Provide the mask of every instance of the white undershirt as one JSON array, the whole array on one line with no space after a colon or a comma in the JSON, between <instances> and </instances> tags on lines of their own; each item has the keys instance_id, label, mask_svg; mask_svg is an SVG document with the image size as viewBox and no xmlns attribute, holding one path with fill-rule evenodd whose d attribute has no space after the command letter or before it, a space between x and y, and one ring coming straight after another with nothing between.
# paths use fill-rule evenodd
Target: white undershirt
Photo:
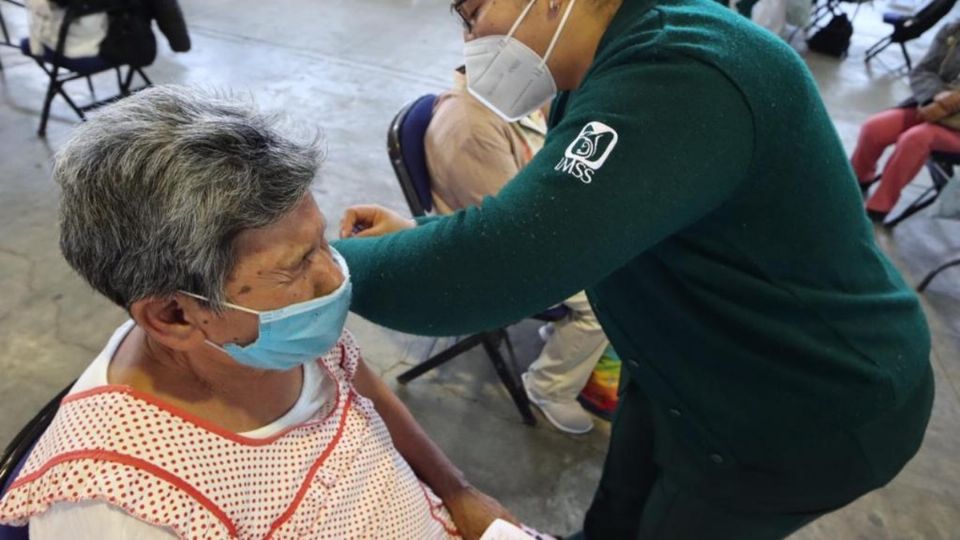
<instances>
[{"instance_id":1,"label":"white undershirt","mask_svg":"<svg viewBox=\"0 0 960 540\"><path fill-rule=\"evenodd\" d=\"M113 539L170 540L178 538L171 530L144 522L115 506L99 501L85 501L80 503L64 502L54 504L45 512L29 519L29 536L31 540L60 540L66 538L73 540L106 540ZM327 400L334 393L334 381L330 381L314 361L304 365L302 389L298 400L289 410L276 420L257 429L239 434L249 438L265 438L311 419L322 411ZM117 329L103 350L82 374L69 393L74 394L108 384L107 374L110 362L124 339L136 324L131 319Z\"/></svg>"}]
</instances>

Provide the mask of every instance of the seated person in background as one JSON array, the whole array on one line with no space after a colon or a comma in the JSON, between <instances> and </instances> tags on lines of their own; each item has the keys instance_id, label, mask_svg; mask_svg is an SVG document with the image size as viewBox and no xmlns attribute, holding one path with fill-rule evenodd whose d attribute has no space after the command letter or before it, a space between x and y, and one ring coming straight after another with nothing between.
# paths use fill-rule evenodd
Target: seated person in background
<instances>
[{"instance_id":1,"label":"seated person in background","mask_svg":"<svg viewBox=\"0 0 960 540\"><path fill-rule=\"evenodd\" d=\"M309 190L320 160L316 144L295 142L247 104L178 87L152 87L108 107L82 126L58 156L54 174L61 187L60 246L67 261L90 285L131 314L76 383L0 503L0 524L29 524L30 540L130 538L434 538L477 537L496 516L510 517L498 503L474 489L417 424L406 408L365 364L351 335L343 327L352 296L348 267L324 239L325 222Z\"/></svg>"},{"instance_id":2,"label":"seated person in background","mask_svg":"<svg viewBox=\"0 0 960 540\"><path fill-rule=\"evenodd\" d=\"M191 44L183 14L176 0L143 0L133 12L136 17L110 19L104 11L83 16L70 23L62 54L68 58L100 57L115 65L131 64L139 67L151 64L156 56L156 41L151 28L151 22L155 19L161 32L165 35L172 50L176 52L188 52ZM69 2L53 0L26 0L29 21L30 53L35 56L43 56L45 48L52 53L56 51L61 27ZM95 0L88 3L93 7L100 3L107 5L113 2L99 2Z\"/></svg>"},{"instance_id":3,"label":"seated person in background","mask_svg":"<svg viewBox=\"0 0 960 540\"><path fill-rule=\"evenodd\" d=\"M866 208L871 220L881 223L896 204L902 190L920 171L932 151L960 152L960 132L938 123L951 115L960 111L960 54L957 47L960 36L960 21L943 25L925 57L910 73L910 84L913 95L897 107L878 113L867 120L861 130L856 148L850 161L865 196L873 183L880 181L879 188L867 199ZM880 175L876 174L877 162L886 148L895 142L895 149Z\"/></svg>"},{"instance_id":4,"label":"seated person in background","mask_svg":"<svg viewBox=\"0 0 960 540\"><path fill-rule=\"evenodd\" d=\"M425 138L425 151L431 181L434 205L439 213L451 213L457 209L479 204L484 196L494 195L522 169L542 147L546 133L546 120L541 110L512 124L503 120L467 92L463 66L454 72L454 88L438 97ZM567 318L541 328L541 335L546 341L542 353L523 376L523 382L530 400L539 407L550 422L562 431L578 434L590 431L594 425L591 417L576 400L577 396L584 387L607 344L607 339L583 291L563 302L571 311Z\"/></svg>"}]
</instances>

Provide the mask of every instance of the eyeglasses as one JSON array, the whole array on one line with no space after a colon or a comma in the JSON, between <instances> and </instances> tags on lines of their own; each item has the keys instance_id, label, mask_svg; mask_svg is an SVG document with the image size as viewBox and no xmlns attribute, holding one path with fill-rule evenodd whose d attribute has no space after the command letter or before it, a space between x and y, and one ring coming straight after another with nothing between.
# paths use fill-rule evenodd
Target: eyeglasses
<instances>
[{"instance_id":1,"label":"eyeglasses","mask_svg":"<svg viewBox=\"0 0 960 540\"><path fill-rule=\"evenodd\" d=\"M483 4L482 0L454 0L450 7L451 11L455 12L461 19L464 30L471 33L473 28L473 23L479 10L480 4ZM467 7L469 3L473 7Z\"/></svg>"}]
</instances>

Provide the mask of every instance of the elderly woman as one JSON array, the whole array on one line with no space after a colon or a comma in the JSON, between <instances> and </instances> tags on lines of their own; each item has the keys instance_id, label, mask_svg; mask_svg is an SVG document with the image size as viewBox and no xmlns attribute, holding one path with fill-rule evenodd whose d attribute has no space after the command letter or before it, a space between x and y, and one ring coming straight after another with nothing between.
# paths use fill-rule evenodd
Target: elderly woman
<instances>
[{"instance_id":1,"label":"elderly woman","mask_svg":"<svg viewBox=\"0 0 960 540\"><path fill-rule=\"evenodd\" d=\"M960 111L960 52L956 49L960 36L960 22L951 22L940 29L924 59L912 70L909 77L912 96L897 107L883 111L869 118L862 127L856 148L851 158L851 163L865 197L873 183L880 182L879 188L867 199L867 214L874 222L882 223L896 204L904 187L911 182L921 169L932 151L960 153L960 131L943 124L944 119ZM894 144L895 149L879 176L876 172L877 162L887 147Z\"/></svg>"},{"instance_id":2,"label":"elderly woman","mask_svg":"<svg viewBox=\"0 0 960 540\"><path fill-rule=\"evenodd\" d=\"M58 157L54 174L61 187L61 249L70 265L97 290L128 311L132 320L122 325L77 382L0 504L0 523L27 524L32 540L128 538L447 538L459 534L475 538L495 516L510 517L494 500L476 491L415 422L405 407L364 363L349 333L343 330L352 292L346 263L324 240L326 223L308 189L320 161L315 145L298 143L281 134L270 119L237 102L175 87L156 87L121 101L81 127Z\"/></svg>"}]
</instances>

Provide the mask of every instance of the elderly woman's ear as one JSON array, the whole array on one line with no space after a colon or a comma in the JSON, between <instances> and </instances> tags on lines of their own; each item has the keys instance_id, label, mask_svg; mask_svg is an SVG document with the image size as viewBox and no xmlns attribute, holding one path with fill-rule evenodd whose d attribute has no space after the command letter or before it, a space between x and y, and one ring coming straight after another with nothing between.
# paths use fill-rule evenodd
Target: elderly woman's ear
<instances>
[{"instance_id":1,"label":"elderly woman's ear","mask_svg":"<svg viewBox=\"0 0 960 540\"><path fill-rule=\"evenodd\" d=\"M206 336L200 325L209 324L216 314L200 306L198 301L181 294L168 297L152 296L134 302L130 307L131 316L136 322L149 336L160 344L176 351L185 351L203 347Z\"/></svg>"}]
</instances>

